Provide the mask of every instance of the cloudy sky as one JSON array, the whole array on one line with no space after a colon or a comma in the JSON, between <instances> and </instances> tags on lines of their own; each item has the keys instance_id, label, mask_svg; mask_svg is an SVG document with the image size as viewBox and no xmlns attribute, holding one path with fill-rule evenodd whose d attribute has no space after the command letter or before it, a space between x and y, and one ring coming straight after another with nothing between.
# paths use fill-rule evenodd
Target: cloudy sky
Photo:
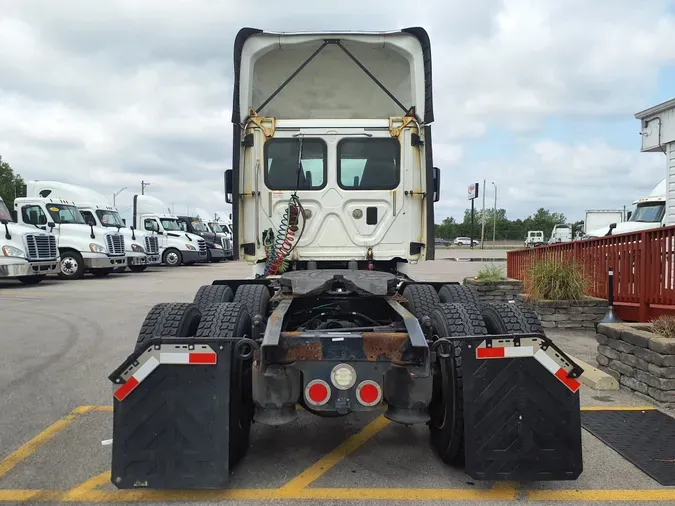
<instances>
[{"instance_id":1,"label":"cloudy sky","mask_svg":"<svg viewBox=\"0 0 675 506\"><path fill-rule=\"evenodd\" d=\"M498 203L511 218L524 217L543 206L564 213L571 219L581 219L585 208L621 208L649 191L665 174L664 154L640 153L639 123L633 114L675 96L675 0L506 0L405 2L389 0L384 9L374 2L343 0L338 2L250 0L245 2L196 0L0 0L0 154L26 179L55 179L88 186L108 196L125 186L130 187L116 198L119 209L128 209L142 179L152 183L146 190L182 213L187 207L229 213L222 191L223 171L230 167L231 149L232 44L239 27L250 26L272 31L317 30L389 30L424 25L432 40L435 112L434 141L435 164L442 169L442 201L436 206L437 222L450 215L460 218L466 205L466 187L470 182L488 180L487 202L493 202L492 181L499 187Z\"/></svg>"}]
</instances>

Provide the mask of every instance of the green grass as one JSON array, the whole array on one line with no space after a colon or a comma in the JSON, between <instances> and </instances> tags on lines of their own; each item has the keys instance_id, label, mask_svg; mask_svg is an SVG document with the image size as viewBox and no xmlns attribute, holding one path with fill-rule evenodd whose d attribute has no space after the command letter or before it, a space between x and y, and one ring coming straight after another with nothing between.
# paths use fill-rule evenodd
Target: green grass
<instances>
[{"instance_id":1,"label":"green grass","mask_svg":"<svg viewBox=\"0 0 675 506\"><path fill-rule=\"evenodd\" d=\"M662 315L650 321L653 325L653 331L654 333L666 338L673 339L675 338L675 316L669 315Z\"/></svg>"},{"instance_id":2,"label":"green grass","mask_svg":"<svg viewBox=\"0 0 675 506\"><path fill-rule=\"evenodd\" d=\"M493 263L484 265L478 272L476 278L481 281L494 282L500 281L506 279L504 275L504 266Z\"/></svg>"},{"instance_id":3,"label":"green grass","mask_svg":"<svg viewBox=\"0 0 675 506\"><path fill-rule=\"evenodd\" d=\"M544 260L534 261L526 272L524 282L524 288L529 297L535 300L581 300L587 292L588 282L581 267L572 260L566 261L546 259Z\"/></svg>"}]
</instances>

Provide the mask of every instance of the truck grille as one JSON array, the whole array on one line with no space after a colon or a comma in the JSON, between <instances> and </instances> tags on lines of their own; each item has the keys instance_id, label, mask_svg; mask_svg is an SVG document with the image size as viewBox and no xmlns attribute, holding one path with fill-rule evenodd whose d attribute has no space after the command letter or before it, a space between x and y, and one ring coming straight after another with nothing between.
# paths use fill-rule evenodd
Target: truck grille
<instances>
[{"instance_id":1,"label":"truck grille","mask_svg":"<svg viewBox=\"0 0 675 506\"><path fill-rule=\"evenodd\" d=\"M145 239L145 245L146 253L151 254L155 254L159 253L158 238L154 236L146 236Z\"/></svg>"},{"instance_id":2,"label":"truck grille","mask_svg":"<svg viewBox=\"0 0 675 506\"><path fill-rule=\"evenodd\" d=\"M221 240L221 244L223 248L223 249L227 251L231 249L230 241L229 238L225 237L222 237Z\"/></svg>"},{"instance_id":3,"label":"truck grille","mask_svg":"<svg viewBox=\"0 0 675 506\"><path fill-rule=\"evenodd\" d=\"M203 239L199 239L198 242L199 251L206 254L207 248L205 241Z\"/></svg>"},{"instance_id":4,"label":"truck grille","mask_svg":"<svg viewBox=\"0 0 675 506\"><path fill-rule=\"evenodd\" d=\"M54 259L58 256L58 252L56 243L56 239L54 235L42 234L29 234L25 236L27 250L28 260L50 260Z\"/></svg>"},{"instance_id":5,"label":"truck grille","mask_svg":"<svg viewBox=\"0 0 675 506\"><path fill-rule=\"evenodd\" d=\"M110 255L124 255L125 251L124 237L120 234L106 234L106 242L108 249Z\"/></svg>"}]
</instances>

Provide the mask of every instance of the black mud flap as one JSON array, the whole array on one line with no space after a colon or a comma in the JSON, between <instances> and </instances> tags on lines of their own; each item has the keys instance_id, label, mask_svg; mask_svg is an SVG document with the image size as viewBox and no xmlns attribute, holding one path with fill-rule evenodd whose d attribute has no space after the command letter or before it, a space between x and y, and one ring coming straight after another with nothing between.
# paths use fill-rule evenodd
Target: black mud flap
<instances>
[{"instance_id":1,"label":"black mud flap","mask_svg":"<svg viewBox=\"0 0 675 506\"><path fill-rule=\"evenodd\" d=\"M109 378L114 383L113 392L114 399L112 465L111 482L120 489L218 489L227 486L229 470L229 440L230 374L237 339L153 338L146 346L133 353Z\"/></svg>"},{"instance_id":2,"label":"black mud flap","mask_svg":"<svg viewBox=\"0 0 675 506\"><path fill-rule=\"evenodd\" d=\"M465 430L465 472L474 479L520 481L574 480L582 473L582 458L579 383L578 379L583 370L575 364L543 334L511 334L460 338L462 349Z\"/></svg>"}]
</instances>

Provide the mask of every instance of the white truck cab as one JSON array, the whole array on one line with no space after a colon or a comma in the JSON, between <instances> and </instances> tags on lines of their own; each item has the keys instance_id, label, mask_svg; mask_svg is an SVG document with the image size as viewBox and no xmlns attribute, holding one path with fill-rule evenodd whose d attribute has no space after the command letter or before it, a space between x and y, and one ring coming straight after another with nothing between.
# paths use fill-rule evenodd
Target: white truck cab
<instances>
[{"instance_id":1,"label":"white truck cab","mask_svg":"<svg viewBox=\"0 0 675 506\"><path fill-rule=\"evenodd\" d=\"M153 231L158 234L160 255L162 263L170 267L185 265L191 265L197 262L207 262L207 249L206 242L199 236L182 231L180 225L178 217L170 212L169 208L160 200L151 196L135 194L133 202L133 219L135 227L140 230Z\"/></svg>"},{"instance_id":2,"label":"white truck cab","mask_svg":"<svg viewBox=\"0 0 675 506\"><path fill-rule=\"evenodd\" d=\"M97 277L103 277L113 272L115 268L126 265L124 238L119 232L87 224L74 202L63 199L39 197L20 197L15 199L14 204L17 222L51 232L56 236L60 257L60 271L58 275L63 279L80 279L86 271Z\"/></svg>"},{"instance_id":3,"label":"white truck cab","mask_svg":"<svg viewBox=\"0 0 675 506\"><path fill-rule=\"evenodd\" d=\"M226 259L233 259L232 238L231 231L219 223L213 220L208 220L207 225L211 232L215 233L221 243L224 253Z\"/></svg>"},{"instance_id":4,"label":"white truck cab","mask_svg":"<svg viewBox=\"0 0 675 506\"><path fill-rule=\"evenodd\" d=\"M540 246L545 244L544 231L528 231L527 236L524 243L525 247L535 247Z\"/></svg>"},{"instance_id":5,"label":"white truck cab","mask_svg":"<svg viewBox=\"0 0 675 506\"><path fill-rule=\"evenodd\" d=\"M548 244L552 244L566 242L570 242L573 240L572 227L568 224L557 224L553 227L551 235L549 239Z\"/></svg>"},{"instance_id":6,"label":"white truck cab","mask_svg":"<svg viewBox=\"0 0 675 506\"><path fill-rule=\"evenodd\" d=\"M635 206L626 222L613 223L590 231L584 236L585 239L609 235L613 235L657 228L665 225L666 217L666 179L663 179L660 183L656 185L650 193L646 196L638 199L633 202Z\"/></svg>"},{"instance_id":7,"label":"white truck cab","mask_svg":"<svg viewBox=\"0 0 675 506\"><path fill-rule=\"evenodd\" d=\"M25 226L13 222L10 212L0 197L0 281L7 279L16 279L25 284L36 284L43 280L49 274L55 274L59 272L59 254L55 235L32 226Z\"/></svg>"},{"instance_id":8,"label":"white truck cab","mask_svg":"<svg viewBox=\"0 0 675 506\"><path fill-rule=\"evenodd\" d=\"M124 236L125 254L127 258L127 265L133 273L145 270L147 266L160 264L159 243L157 235L153 232L148 232L136 230L132 227L126 227L115 207L109 206L106 197L88 188L61 182L36 180L26 182L27 196L37 196L67 199L75 203L86 223L93 223L95 226L117 231ZM124 270L124 266L120 269Z\"/></svg>"}]
</instances>

